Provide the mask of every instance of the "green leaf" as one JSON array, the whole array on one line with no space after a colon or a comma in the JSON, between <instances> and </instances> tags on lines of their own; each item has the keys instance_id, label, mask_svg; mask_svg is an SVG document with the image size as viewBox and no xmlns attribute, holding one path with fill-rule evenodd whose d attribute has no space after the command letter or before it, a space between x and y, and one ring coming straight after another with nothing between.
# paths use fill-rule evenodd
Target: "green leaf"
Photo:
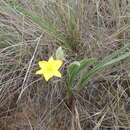
<instances>
[{"instance_id":1,"label":"green leaf","mask_svg":"<svg viewBox=\"0 0 130 130\"><path fill-rule=\"evenodd\" d=\"M80 64L80 62L79 61L75 61L69 65L68 69L68 73L69 77L72 76L75 71L79 68Z\"/></svg>"},{"instance_id":2,"label":"green leaf","mask_svg":"<svg viewBox=\"0 0 130 130\"><path fill-rule=\"evenodd\" d=\"M74 80L77 76L79 76L80 73L84 71L84 69L88 68L91 64L95 62L97 60L94 58L90 58L92 59L85 59L79 62L76 61L71 64L68 70L69 70L68 74L69 72L68 79L68 86L71 87L72 87L72 84Z\"/></svg>"},{"instance_id":3,"label":"green leaf","mask_svg":"<svg viewBox=\"0 0 130 130\"><path fill-rule=\"evenodd\" d=\"M73 76L78 69L80 65L80 62L76 61L75 61L69 65L67 72L68 76L66 77L68 78L67 82L67 86L68 88L72 87L71 84L72 80L71 80Z\"/></svg>"},{"instance_id":4,"label":"green leaf","mask_svg":"<svg viewBox=\"0 0 130 130\"><path fill-rule=\"evenodd\" d=\"M125 44L127 45L123 45L125 46L115 51L110 55L105 58L97 65L95 66L98 67L99 67L104 64L110 61L115 57L119 55L120 53L124 51L129 47L130 47L130 44Z\"/></svg>"},{"instance_id":5,"label":"green leaf","mask_svg":"<svg viewBox=\"0 0 130 130\"><path fill-rule=\"evenodd\" d=\"M79 81L77 89L78 88L79 89L84 87L84 85L88 83L97 72L101 71L105 68L109 67L109 66L119 62L120 61L124 59L125 59L130 56L130 52L126 52L126 53L122 55L117 57L118 58L113 58L115 57L120 54L120 53L124 51L129 47L130 47L130 44L128 44L126 45L120 49L114 52L110 55L108 56L93 68L90 72L83 76L83 78Z\"/></svg>"},{"instance_id":6,"label":"green leaf","mask_svg":"<svg viewBox=\"0 0 130 130\"><path fill-rule=\"evenodd\" d=\"M84 69L88 68L92 63L96 62L96 58L93 58L89 59L85 59L80 62L81 65L80 65L79 69L78 69L76 74L78 75L80 73L84 71Z\"/></svg>"},{"instance_id":7,"label":"green leaf","mask_svg":"<svg viewBox=\"0 0 130 130\"><path fill-rule=\"evenodd\" d=\"M120 57L114 59L109 62L108 62L102 66L105 66L103 67L110 65L111 65L120 61L124 59L125 59L130 56L130 52L129 52L125 53L125 54L120 56Z\"/></svg>"}]
</instances>

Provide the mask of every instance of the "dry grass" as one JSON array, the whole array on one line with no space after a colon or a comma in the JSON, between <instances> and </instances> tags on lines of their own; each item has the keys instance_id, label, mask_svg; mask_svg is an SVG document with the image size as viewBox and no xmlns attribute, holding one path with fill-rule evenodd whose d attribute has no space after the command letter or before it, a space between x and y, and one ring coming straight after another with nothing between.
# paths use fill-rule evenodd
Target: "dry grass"
<instances>
[{"instance_id":1,"label":"dry grass","mask_svg":"<svg viewBox=\"0 0 130 130\"><path fill-rule=\"evenodd\" d=\"M100 60L107 56L112 52L127 43L130 43L130 0L50 0L46 1L40 0L1 0L0 3L0 129L3 130L129 130L130 128L130 80L128 76L130 69L129 59L110 69L98 74L80 93L74 93L74 105L73 112L69 109L66 103L66 65L72 61L84 58L96 57ZM66 53L66 60L62 68L63 79L61 80L53 79L47 83L42 79L44 78L35 75L35 72L38 68L37 62L40 60L46 59L54 54L59 45L63 47ZM29 11L35 16L40 17L45 23L40 22L39 19L30 18L30 16L19 11L19 6Z\"/></svg>"}]
</instances>

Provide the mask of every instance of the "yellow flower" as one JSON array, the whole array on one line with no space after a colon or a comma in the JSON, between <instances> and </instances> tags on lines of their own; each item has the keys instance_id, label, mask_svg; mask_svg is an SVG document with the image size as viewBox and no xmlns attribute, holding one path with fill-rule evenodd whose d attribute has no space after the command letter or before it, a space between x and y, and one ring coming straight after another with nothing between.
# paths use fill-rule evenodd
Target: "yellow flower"
<instances>
[{"instance_id":1,"label":"yellow flower","mask_svg":"<svg viewBox=\"0 0 130 130\"><path fill-rule=\"evenodd\" d=\"M61 73L57 70L61 67L62 63L62 61L60 60L54 60L53 57L50 57L47 63L47 61L39 61L39 63L38 63L41 69L36 72L36 74L39 74L44 76L46 81L47 81L54 76L59 77L61 77Z\"/></svg>"}]
</instances>

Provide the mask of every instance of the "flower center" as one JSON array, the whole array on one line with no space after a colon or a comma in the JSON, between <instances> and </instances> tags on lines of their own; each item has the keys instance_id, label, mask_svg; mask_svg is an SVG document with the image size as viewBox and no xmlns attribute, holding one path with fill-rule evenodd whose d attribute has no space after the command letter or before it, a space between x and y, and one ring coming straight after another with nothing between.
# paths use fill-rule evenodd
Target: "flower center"
<instances>
[{"instance_id":1,"label":"flower center","mask_svg":"<svg viewBox=\"0 0 130 130\"><path fill-rule=\"evenodd\" d=\"M53 72L54 70L53 66L50 64L47 66L47 71L49 72Z\"/></svg>"}]
</instances>

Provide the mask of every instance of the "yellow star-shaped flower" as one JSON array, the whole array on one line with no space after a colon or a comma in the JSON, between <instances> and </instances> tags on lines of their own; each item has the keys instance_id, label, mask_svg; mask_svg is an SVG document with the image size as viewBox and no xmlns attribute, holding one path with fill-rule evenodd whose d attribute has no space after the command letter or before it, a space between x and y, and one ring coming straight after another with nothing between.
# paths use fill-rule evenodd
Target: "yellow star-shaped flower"
<instances>
[{"instance_id":1,"label":"yellow star-shaped flower","mask_svg":"<svg viewBox=\"0 0 130 130\"><path fill-rule=\"evenodd\" d=\"M39 63L38 63L41 69L37 71L36 70L36 74L39 74L44 76L46 81L47 81L54 76L59 77L61 77L61 73L57 70L61 67L62 63L62 61L60 60L54 60L53 57L50 57L47 63L47 61L39 61Z\"/></svg>"}]
</instances>

